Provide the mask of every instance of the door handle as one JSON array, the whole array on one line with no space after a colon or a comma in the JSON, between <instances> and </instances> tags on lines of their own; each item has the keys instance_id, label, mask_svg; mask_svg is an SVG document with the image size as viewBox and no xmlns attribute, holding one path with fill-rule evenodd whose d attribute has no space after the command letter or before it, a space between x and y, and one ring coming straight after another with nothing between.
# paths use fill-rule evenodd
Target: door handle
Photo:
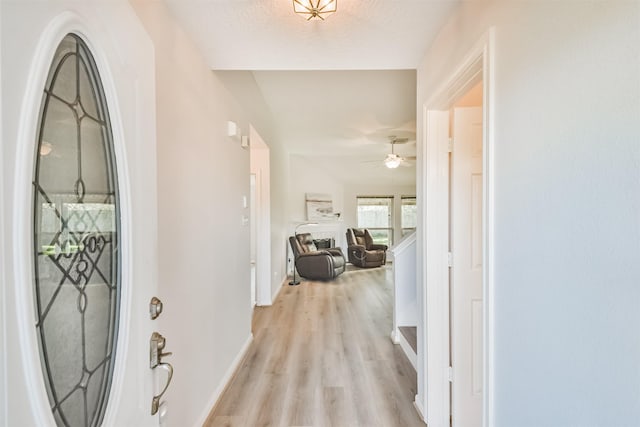
<instances>
[{"instance_id":1,"label":"door handle","mask_svg":"<svg viewBox=\"0 0 640 427\"><path fill-rule=\"evenodd\" d=\"M151 415L155 415L158 412L160 404L160 400L168 388L171 382L173 374L173 366L169 363L159 363L155 368L165 368L168 373L167 381L164 387L160 393L152 398Z\"/></svg>"},{"instance_id":2,"label":"door handle","mask_svg":"<svg viewBox=\"0 0 640 427\"><path fill-rule=\"evenodd\" d=\"M162 362L162 358L169 356L173 353L169 352L163 352L166 345L166 340L160 333L153 331L150 341L150 369L161 368L166 369L168 373L167 381L164 387L160 393L152 397L151 415L154 415L158 412L160 404L160 400L171 383L173 375L173 366L169 363Z\"/></svg>"},{"instance_id":3,"label":"door handle","mask_svg":"<svg viewBox=\"0 0 640 427\"><path fill-rule=\"evenodd\" d=\"M166 343L166 339L162 335L157 332L153 332L150 341L150 368L154 368L162 363L162 358L173 354L170 352L163 353L162 350L164 350Z\"/></svg>"}]
</instances>

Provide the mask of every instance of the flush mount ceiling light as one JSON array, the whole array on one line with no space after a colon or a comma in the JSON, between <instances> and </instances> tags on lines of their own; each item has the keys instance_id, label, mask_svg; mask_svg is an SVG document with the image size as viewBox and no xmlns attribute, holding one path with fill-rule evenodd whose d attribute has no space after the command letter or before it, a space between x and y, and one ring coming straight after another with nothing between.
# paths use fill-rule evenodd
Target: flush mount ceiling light
<instances>
[{"instance_id":1,"label":"flush mount ceiling light","mask_svg":"<svg viewBox=\"0 0 640 427\"><path fill-rule=\"evenodd\" d=\"M327 16L337 11L337 0L293 0L294 11L299 14L305 17L307 21L316 18L324 20L324 16Z\"/></svg>"}]
</instances>

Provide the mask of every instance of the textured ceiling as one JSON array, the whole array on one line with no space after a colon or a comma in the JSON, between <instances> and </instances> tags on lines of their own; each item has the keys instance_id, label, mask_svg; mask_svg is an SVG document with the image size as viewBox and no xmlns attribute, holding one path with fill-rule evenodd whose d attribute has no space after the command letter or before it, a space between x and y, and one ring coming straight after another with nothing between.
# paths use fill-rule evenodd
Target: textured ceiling
<instances>
[{"instance_id":1,"label":"textured ceiling","mask_svg":"<svg viewBox=\"0 0 640 427\"><path fill-rule=\"evenodd\" d=\"M201 49L212 69L241 70L294 70L405 69L415 68L445 19L458 2L458 0L338 0L338 10L324 21L314 20L308 21L293 12L292 0L166 0L174 15L182 22Z\"/></svg>"},{"instance_id":2,"label":"textured ceiling","mask_svg":"<svg viewBox=\"0 0 640 427\"><path fill-rule=\"evenodd\" d=\"M291 153L305 157L347 182L355 184L364 182L406 185L415 184L415 164L389 171L382 164L385 155L392 150L387 136L409 137L413 142L397 146L395 151L404 156L415 156L415 125L416 93L415 70L430 44L459 0L338 0L338 11L323 21L307 21L293 12L292 0L165 0L174 14L199 47L212 70L251 70L266 105L271 110L279 137Z\"/></svg>"}]
</instances>

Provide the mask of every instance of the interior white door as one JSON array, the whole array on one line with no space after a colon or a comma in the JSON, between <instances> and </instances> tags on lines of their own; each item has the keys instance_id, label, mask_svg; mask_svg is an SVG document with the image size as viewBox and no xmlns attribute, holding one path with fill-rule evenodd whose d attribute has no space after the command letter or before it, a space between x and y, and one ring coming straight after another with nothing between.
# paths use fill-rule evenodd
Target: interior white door
<instances>
[{"instance_id":1,"label":"interior white door","mask_svg":"<svg viewBox=\"0 0 640 427\"><path fill-rule=\"evenodd\" d=\"M482 425L482 386L483 382L482 343L483 320L482 313L482 270L483 266L482 243L482 216L483 190L482 167L483 138L482 109L478 107L454 109L453 138L451 169L451 250L453 257L451 280L451 313L452 408L452 423L454 427L473 427Z\"/></svg>"},{"instance_id":2,"label":"interior white door","mask_svg":"<svg viewBox=\"0 0 640 427\"><path fill-rule=\"evenodd\" d=\"M14 59L2 64L3 83L3 103L21 107L12 109L13 120L7 121L3 107L3 145L3 181L10 183L12 203L1 202L6 218L4 232L14 243L14 250L6 256L3 305L6 336L2 344L6 361L0 372L7 389L6 410L0 419L8 425L131 425L148 427L160 425L160 416L151 414L153 396L161 393L171 370L166 366L150 369L150 342L158 321L151 319L149 311L150 298L157 293L157 221L155 149L155 100L153 47L132 10L124 1L116 6L60 1L33 13L32 4L17 4L3 13L2 22L22 22L18 25L2 26L2 39L21 40L5 52ZM170 336L165 351L172 349Z\"/></svg>"}]
</instances>

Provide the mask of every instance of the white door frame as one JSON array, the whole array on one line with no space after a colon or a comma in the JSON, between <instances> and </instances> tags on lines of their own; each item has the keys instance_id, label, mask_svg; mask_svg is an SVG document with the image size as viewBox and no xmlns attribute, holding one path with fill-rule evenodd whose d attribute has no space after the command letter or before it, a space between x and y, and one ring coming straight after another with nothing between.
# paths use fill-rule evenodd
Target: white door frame
<instances>
[{"instance_id":1,"label":"white door frame","mask_svg":"<svg viewBox=\"0 0 640 427\"><path fill-rule=\"evenodd\" d=\"M251 247L251 265L250 269L251 275L251 309L253 310L257 302L257 272L256 268L257 250L256 246L257 242L257 214L256 210L257 206L257 196L256 189L258 181L258 177L256 172L250 172L250 190L249 205L250 213L249 215Z\"/></svg>"},{"instance_id":2,"label":"white door frame","mask_svg":"<svg viewBox=\"0 0 640 427\"><path fill-rule=\"evenodd\" d=\"M5 355L8 350L6 347L5 331L5 321L4 306L6 299L6 294L5 290L6 284L5 274L6 270L4 265L5 261L5 245L1 245L0 250L0 374L3 378L0 382L0 425L8 425L6 405L6 382L4 378L6 378L5 365L6 367ZM4 188L4 176L0 171L0 242L7 242L4 236L4 205L5 201ZM0 131L3 127L2 102L0 102ZM0 144L0 165L3 165L3 148L4 144ZM2 98L2 84L0 84L0 101ZM2 19L0 19L0 34L2 34ZM0 65L0 83L2 80L2 68ZM2 56L2 48L0 44L0 59ZM0 142L3 140L2 135L0 132Z\"/></svg>"},{"instance_id":3,"label":"white door frame","mask_svg":"<svg viewBox=\"0 0 640 427\"><path fill-rule=\"evenodd\" d=\"M422 156L422 173L418 175L419 200L423 226L418 238L419 254L425 261L419 274L418 389L416 404L430 427L444 427L450 425L449 362L450 358L449 339L449 273L447 255L449 244L449 208L448 155L443 155L447 150L442 145L443 132L449 132L434 125L437 114L447 114L455 99L466 92L477 77L482 75L483 89L483 255L484 263L483 280L483 427L493 426L493 366L494 320L493 316L494 188L494 96L493 92L494 86L494 31L492 27L468 53L449 77L423 106L423 144L426 155Z\"/></svg>"},{"instance_id":4,"label":"white door frame","mask_svg":"<svg viewBox=\"0 0 640 427\"><path fill-rule=\"evenodd\" d=\"M255 197L256 204L255 211L256 221L255 248L256 252L255 279L255 306L267 306L272 304L271 293L270 267L271 263L270 250L270 204L268 187L269 183L263 178L266 173L268 177L268 172L261 168L256 174Z\"/></svg>"}]
</instances>

